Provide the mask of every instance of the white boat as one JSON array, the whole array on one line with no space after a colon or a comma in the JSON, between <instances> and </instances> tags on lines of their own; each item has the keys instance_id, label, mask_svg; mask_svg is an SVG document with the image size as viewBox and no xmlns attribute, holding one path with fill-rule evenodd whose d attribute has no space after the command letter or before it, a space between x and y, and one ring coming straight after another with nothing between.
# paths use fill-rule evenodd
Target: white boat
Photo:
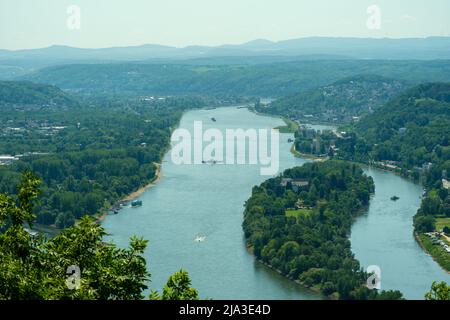
<instances>
[{"instance_id":1,"label":"white boat","mask_svg":"<svg viewBox=\"0 0 450 320\"><path fill-rule=\"evenodd\" d=\"M196 235L196 236L194 240L196 242L201 242L205 241L206 237L206 236L200 234Z\"/></svg>"}]
</instances>

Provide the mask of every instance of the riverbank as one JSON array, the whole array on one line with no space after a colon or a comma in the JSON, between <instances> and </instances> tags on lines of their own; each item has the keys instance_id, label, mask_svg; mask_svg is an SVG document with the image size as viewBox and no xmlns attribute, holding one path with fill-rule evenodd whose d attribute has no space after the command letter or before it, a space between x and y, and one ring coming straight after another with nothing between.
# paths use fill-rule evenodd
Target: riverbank
<instances>
[{"instance_id":1,"label":"riverbank","mask_svg":"<svg viewBox=\"0 0 450 320\"><path fill-rule=\"evenodd\" d=\"M144 192L153 187L162 179L161 164L156 164L157 166L154 179L148 184L144 186L143 186L134 192L133 192L121 200L122 201L131 201L137 198L144 193Z\"/></svg>"},{"instance_id":2,"label":"riverbank","mask_svg":"<svg viewBox=\"0 0 450 320\"><path fill-rule=\"evenodd\" d=\"M450 257L449 259L450 254L445 251L441 246L435 246L427 236L423 234L419 234L418 232L414 232L414 236L416 240L423 250L432 257L433 260L445 271L450 275Z\"/></svg>"},{"instance_id":3,"label":"riverbank","mask_svg":"<svg viewBox=\"0 0 450 320\"><path fill-rule=\"evenodd\" d=\"M281 118L285 123L287 125L275 127L277 128L274 129L278 129L280 133L294 133L299 130L299 126L298 123L292 120L285 117L281 117Z\"/></svg>"},{"instance_id":4,"label":"riverbank","mask_svg":"<svg viewBox=\"0 0 450 320\"><path fill-rule=\"evenodd\" d=\"M139 197L140 196L149 189L157 185L157 184L162 178L162 164L160 163L155 163L156 167L155 175L153 179L147 184L139 188L135 191L122 198L113 206L103 211L103 213L95 220L99 223L103 222L105 218L109 215L109 213L113 207L117 206L118 203L125 202L129 202Z\"/></svg>"},{"instance_id":5,"label":"riverbank","mask_svg":"<svg viewBox=\"0 0 450 320\"><path fill-rule=\"evenodd\" d=\"M314 156L316 155L302 153L296 150L295 145L295 143L293 143L291 147L290 151L295 157L302 158L319 162L323 162L329 160L329 157L320 157Z\"/></svg>"},{"instance_id":6,"label":"riverbank","mask_svg":"<svg viewBox=\"0 0 450 320\"><path fill-rule=\"evenodd\" d=\"M320 295L327 299L333 300L337 300L339 299L335 296L327 296L323 294L319 287L315 286L311 287L300 281L288 276L288 275L284 274L281 270L277 269L268 263L267 263L260 259L256 258L253 251L253 246L249 245L246 245L247 252L253 257L255 258L256 262L262 265L267 268L269 272L274 272L291 281L303 289L310 291L311 293Z\"/></svg>"},{"instance_id":7,"label":"riverbank","mask_svg":"<svg viewBox=\"0 0 450 320\"><path fill-rule=\"evenodd\" d=\"M102 213L95 219L99 223L103 222L108 215L111 210L116 207L122 202L129 202L139 197L149 189L155 186L159 182L162 177L161 168L163 163L155 163L156 167L157 166L154 179L152 181L126 196L116 201L114 205L108 207L107 209L101 210ZM193 110L213 110L219 108L229 108L233 107L242 108L248 108L248 106L242 106L232 103L234 104L217 105L207 106L191 109L187 109L182 111L180 117L177 122L175 126L170 127L170 136L173 134L174 130L180 126L180 122L184 115L189 112ZM161 159L163 159L165 154L170 151L171 146L170 143L161 151Z\"/></svg>"},{"instance_id":8,"label":"riverbank","mask_svg":"<svg viewBox=\"0 0 450 320\"><path fill-rule=\"evenodd\" d=\"M143 201L142 207L136 208L124 207L119 214L109 214L102 224L108 234L107 241L112 241L120 246L126 246L131 235L144 236L151 244L151 250L146 250L143 257L152 262L152 282L154 287L164 287L171 270L179 270L180 266L186 266L196 287L203 295L219 299L247 299L316 300L322 297L255 262L255 258L247 253L242 237L242 214L230 214L230 212L242 212L242 207L252 187L263 182L264 177L260 176L255 166L205 166L178 165L170 161L170 154L166 154L163 164L163 180L155 188L151 188L138 199ZM285 124L279 120L256 116L245 108L235 106L230 108L220 108L209 110L193 110L184 114L179 127L192 130L194 121L207 119L208 123L224 133L226 129L238 127L244 129L266 129ZM289 151L290 144L280 140L280 171L302 165L304 161L294 157ZM231 286L224 287L217 284L217 280L224 277L233 279ZM194 239L199 233L207 236L204 242L196 242ZM208 122L212 117L216 118L217 122Z\"/></svg>"},{"instance_id":9,"label":"riverbank","mask_svg":"<svg viewBox=\"0 0 450 320\"><path fill-rule=\"evenodd\" d=\"M342 256L352 256L349 238L356 217L367 211L369 202L368 196L373 194L375 187L373 181L362 170L342 161L329 161L319 164L307 163L300 167L294 168L280 177L270 179L252 190L252 196L246 201L243 226L247 245L254 246L253 254L258 261L263 260L267 266L288 279L332 299L345 299L355 295L362 299L372 299L378 297L377 293L361 290L365 284L363 272L349 267L350 262ZM314 203L309 204L309 219L298 219L294 221L288 218L281 219L282 215L289 218L288 205L278 207L274 218L274 210L270 203L274 201L281 203L294 203L296 197L299 206L305 206L305 199L313 199ZM300 177L307 177L308 183L296 190L297 196L288 192L289 188L282 179L287 177L291 178ZM339 183L333 183L331 178L337 172L341 172L341 179L346 181L346 187L339 187ZM324 189L320 196L311 183L315 179L324 182ZM352 285L348 288L338 287L343 274ZM340 243L334 247L314 244L325 242ZM334 262L332 266L323 260L317 259L321 255ZM334 225L345 226L339 232L331 231ZM277 194L268 203L268 194ZM356 265L360 264L353 256L351 262ZM330 200L330 195L334 195L336 200ZM307 221L316 221L312 225ZM286 189L278 189L283 185Z\"/></svg>"}]
</instances>

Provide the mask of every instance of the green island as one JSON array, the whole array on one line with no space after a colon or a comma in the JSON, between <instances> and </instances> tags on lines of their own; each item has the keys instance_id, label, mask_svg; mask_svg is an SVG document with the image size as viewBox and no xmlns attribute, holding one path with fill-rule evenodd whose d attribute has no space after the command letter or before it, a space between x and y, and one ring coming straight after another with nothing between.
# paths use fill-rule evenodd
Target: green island
<instances>
[{"instance_id":1,"label":"green island","mask_svg":"<svg viewBox=\"0 0 450 320\"><path fill-rule=\"evenodd\" d=\"M383 291L369 290L366 285L369 275L362 270L358 261L354 258L348 238L353 220L366 208L374 191L373 181L356 165L338 161L329 161L322 163L308 163L302 166L286 170L282 176L270 179L253 188L251 197L246 200L243 227L248 246L259 261L300 284L320 292L333 299L402 299L402 294L398 291Z\"/></svg>"}]
</instances>

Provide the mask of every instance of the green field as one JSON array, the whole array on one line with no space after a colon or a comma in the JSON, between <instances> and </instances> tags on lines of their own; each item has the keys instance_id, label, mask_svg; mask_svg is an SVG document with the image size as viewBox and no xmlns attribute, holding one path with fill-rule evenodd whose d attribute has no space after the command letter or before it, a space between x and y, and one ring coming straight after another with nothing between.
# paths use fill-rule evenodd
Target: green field
<instances>
[{"instance_id":1,"label":"green field","mask_svg":"<svg viewBox=\"0 0 450 320\"><path fill-rule=\"evenodd\" d=\"M297 210L287 210L285 211L285 215L288 217L294 217L297 219L301 216L307 216L313 211L310 209L299 209Z\"/></svg>"},{"instance_id":2,"label":"green field","mask_svg":"<svg viewBox=\"0 0 450 320\"><path fill-rule=\"evenodd\" d=\"M449 229L450 227L450 218L437 218L435 223L435 227L437 231L442 231L442 230L446 225Z\"/></svg>"},{"instance_id":3,"label":"green field","mask_svg":"<svg viewBox=\"0 0 450 320\"><path fill-rule=\"evenodd\" d=\"M296 122L289 119L283 117L283 121L284 121L286 125L277 127L274 129L278 129L280 132L281 133L294 133L299 129L299 125Z\"/></svg>"}]
</instances>

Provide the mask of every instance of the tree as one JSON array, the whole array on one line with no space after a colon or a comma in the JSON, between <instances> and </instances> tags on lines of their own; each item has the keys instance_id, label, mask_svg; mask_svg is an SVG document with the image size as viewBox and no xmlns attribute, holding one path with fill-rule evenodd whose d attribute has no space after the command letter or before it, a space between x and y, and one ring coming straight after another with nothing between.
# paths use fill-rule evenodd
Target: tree
<instances>
[{"instance_id":1,"label":"tree","mask_svg":"<svg viewBox=\"0 0 450 320\"><path fill-rule=\"evenodd\" d=\"M111 299L124 300L144 298L144 291L150 278L143 255L148 242L142 238L132 237L128 248L118 248L113 244L103 242L105 230L90 217L84 216L76 226L64 230L58 235L49 240L42 237L32 237L23 225L26 221L31 225L34 218L33 203L40 192L38 188L40 180L30 172L25 172L20 183L17 199L0 193L0 225L5 231L0 234L0 299L90 299ZM184 271L171 276L163 292L163 298L176 299L198 298L198 292L190 286L189 276Z\"/></svg>"},{"instance_id":2,"label":"tree","mask_svg":"<svg viewBox=\"0 0 450 320\"><path fill-rule=\"evenodd\" d=\"M418 215L414 217L414 223L415 229L419 232L430 232L434 230L435 220L433 216L430 216Z\"/></svg>"},{"instance_id":3,"label":"tree","mask_svg":"<svg viewBox=\"0 0 450 320\"><path fill-rule=\"evenodd\" d=\"M164 286L162 294L158 294L158 292L154 291L150 294L150 300L197 300L199 299L197 290L191 287L191 280L187 272L183 270L178 271L174 275L170 276L165 286Z\"/></svg>"},{"instance_id":4,"label":"tree","mask_svg":"<svg viewBox=\"0 0 450 320\"><path fill-rule=\"evenodd\" d=\"M428 293L425 294L425 299L428 300L450 300L450 286L448 285L444 282L439 283L437 282L433 282L431 289Z\"/></svg>"},{"instance_id":5,"label":"tree","mask_svg":"<svg viewBox=\"0 0 450 320\"><path fill-rule=\"evenodd\" d=\"M444 226L443 231L445 234L450 235L450 228L448 226Z\"/></svg>"}]
</instances>

